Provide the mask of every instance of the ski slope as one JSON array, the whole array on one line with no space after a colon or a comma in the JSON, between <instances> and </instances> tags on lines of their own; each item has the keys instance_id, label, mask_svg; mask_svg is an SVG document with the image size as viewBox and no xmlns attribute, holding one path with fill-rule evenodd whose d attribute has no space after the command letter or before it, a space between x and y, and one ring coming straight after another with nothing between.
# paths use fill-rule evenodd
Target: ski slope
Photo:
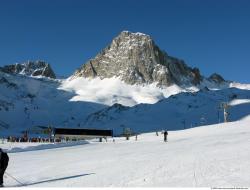
<instances>
[{"instance_id":1,"label":"ski slope","mask_svg":"<svg viewBox=\"0 0 250 190\"><path fill-rule=\"evenodd\" d=\"M250 118L249 116L239 121L223 124L212 125L177 131L169 131L168 142L164 144L162 134L148 133L139 135L137 142L133 136L128 142L123 138L116 138L114 143L111 138L106 142L100 143L91 141L65 147L66 146L57 147L56 145L48 144L43 149L39 143L37 147L32 144L12 144L6 143L1 145L2 148L8 149L10 160L9 166L7 172L29 187L250 187L250 181L249 175L250 171ZM20 185L8 176L5 176L5 185L9 187Z\"/></svg>"}]
</instances>

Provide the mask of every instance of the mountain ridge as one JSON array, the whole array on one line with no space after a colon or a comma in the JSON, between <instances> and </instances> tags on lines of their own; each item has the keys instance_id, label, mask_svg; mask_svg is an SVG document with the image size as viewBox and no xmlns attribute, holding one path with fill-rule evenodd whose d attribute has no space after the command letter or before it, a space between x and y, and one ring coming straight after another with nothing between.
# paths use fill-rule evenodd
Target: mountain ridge
<instances>
[{"instance_id":1,"label":"mountain ridge","mask_svg":"<svg viewBox=\"0 0 250 190\"><path fill-rule=\"evenodd\" d=\"M206 78L200 74L199 69L195 67L193 68L189 67L183 60L170 56L158 47L150 36L142 33L134 33L127 31L123 31L116 37L112 41L110 45L105 48L92 59L91 59L81 66L71 77L72 78L82 77L89 78L94 78L98 77L102 79L107 78L117 77L128 84L148 84L157 83L157 86L161 87L163 86L167 87L176 84L180 86L185 85L192 85L197 86ZM215 83L221 83L226 81L219 75L223 80L209 80Z\"/></svg>"},{"instance_id":2,"label":"mountain ridge","mask_svg":"<svg viewBox=\"0 0 250 190\"><path fill-rule=\"evenodd\" d=\"M10 65L6 65L2 67L0 67L0 71L11 74L19 74L27 76L38 77L36 76L48 77L54 79L56 78L56 76L50 65L46 62L41 60L36 60L38 61L28 61L24 63L18 63Z\"/></svg>"}]
</instances>

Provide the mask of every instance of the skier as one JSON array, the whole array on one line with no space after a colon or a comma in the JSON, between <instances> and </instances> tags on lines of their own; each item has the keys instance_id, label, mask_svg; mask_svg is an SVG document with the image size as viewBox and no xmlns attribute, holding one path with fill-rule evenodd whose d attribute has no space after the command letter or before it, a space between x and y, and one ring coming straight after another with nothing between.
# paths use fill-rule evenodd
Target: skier
<instances>
[{"instance_id":1,"label":"skier","mask_svg":"<svg viewBox=\"0 0 250 190\"><path fill-rule=\"evenodd\" d=\"M6 152L3 152L1 148L0 147L0 187L3 187L3 179L4 173L8 165L9 158Z\"/></svg>"},{"instance_id":2,"label":"skier","mask_svg":"<svg viewBox=\"0 0 250 190\"><path fill-rule=\"evenodd\" d=\"M167 138L168 132L166 131L164 131L164 142L167 142Z\"/></svg>"}]
</instances>

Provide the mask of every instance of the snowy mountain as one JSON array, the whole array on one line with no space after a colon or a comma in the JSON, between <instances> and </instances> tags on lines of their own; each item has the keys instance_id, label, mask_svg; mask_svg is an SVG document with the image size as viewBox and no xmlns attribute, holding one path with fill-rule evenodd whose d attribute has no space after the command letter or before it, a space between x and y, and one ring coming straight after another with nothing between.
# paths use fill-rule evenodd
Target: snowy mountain
<instances>
[{"instance_id":1,"label":"snowy mountain","mask_svg":"<svg viewBox=\"0 0 250 190\"><path fill-rule=\"evenodd\" d=\"M197 91L206 87L210 89L221 89L230 87L230 82L223 79L223 77L216 73L207 78L201 75L198 68L191 68L184 63L184 61L170 56L158 47L150 36L145 34L122 31L117 37L113 39L112 43L103 50L94 58L90 60L79 69L61 85L61 89L75 92L76 96L71 100L78 101L87 101L96 102L110 106L117 103L127 106L133 106L142 103L147 103L152 104L162 99L181 92L192 92Z\"/></svg>"},{"instance_id":2,"label":"snowy mountain","mask_svg":"<svg viewBox=\"0 0 250 190\"><path fill-rule=\"evenodd\" d=\"M23 131L37 126L97 128L114 129L116 135L120 135L124 128L129 127L136 133L147 132L164 129L174 130L222 122L222 111L218 106L223 102L232 103L230 110L230 121L236 121L250 114L249 100L250 96L250 85L237 83L228 81L216 73L207 78L201 75L198 68L190 68L181 60L169 56L156 45L150 36L140 33L133 33L125 31L113 40L111 44L95 57L89 61L67 79L55 79L55 75L49 64L42 61L30 62L22 64L11 65L0 68L0 125L1 135L19 134Z\"/></svg>"},{"instance_id":3,"label":"snowy mountain","mask_svg":"<svg viewBox=\"0 0 250 190\"><path fill-rule=\"evenodd\" d=\"M207 80L200 74L199 68L191 68L185 64L183 60L169 56L166 52L161 50L155 43L152 38L148 35L140 33L134 33L127 31L122 31L117 37L113 39L112 43L99 53L95 58L90 60L73 74L72 78L81 77L90 78L94 78L98 77L102 79L116 77L128 84L150 84L154 83L160 87L167 87L172 85L185 86L198 86L203 80ZM213 76L209 81L220 84L226 81L219 75ZM219 77L221 80L213 80Z\"/></svg>"},{"instance_id":4,"label":"snowy mountain","mask_svg":"<svg viewBox=\"0 0 250 190\"><path fill-rule=\"evenodd\" d=\"M45 77L56 78L55 74L50 65L47 63L43 61L37 60L39 61L29 61L25 63L19 64L21 63L17 63L13 65L7 65L1 68L0 66L0 71L11 74L19 74L29 76L40 76Z\"/></svg>"}]
</instances>

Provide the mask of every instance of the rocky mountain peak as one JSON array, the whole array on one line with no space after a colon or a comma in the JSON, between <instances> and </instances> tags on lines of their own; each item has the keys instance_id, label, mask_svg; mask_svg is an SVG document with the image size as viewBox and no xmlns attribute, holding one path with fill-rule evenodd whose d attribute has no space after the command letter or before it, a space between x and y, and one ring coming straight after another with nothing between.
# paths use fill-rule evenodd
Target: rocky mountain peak
<instances>
[{"instance_id":1,"label":"rocky mountain peak","mask_svg":"<svg viewBox=\"0 0 250 190\"><path fill-rule=\"evenodd\" d=\"M94 58L90 60L74 73L73 77L82 77L91 78L98 77L102 79L106 78L119 77L123 81L129 84L148 84L155 83L159 86L169 86L173 84L183 85L186 84L198 85L202 79L199 69L195 68L194 69L189 67L181 60L168 55L158 47L150 36L142 33L134 33L127 31L122 31L117 37L113 39L111 44L104 49Z\"/></svg>"},{"instance_id":2,"label":"rocky mountain peak","mask_svg":"<svg viewBox=\"0 0 250 190\"><path fill-rule=\"evenodd\" d=\"M124 47L128 46L130 49L137 46L143 46L144 43L152 43L153 40L152 39L150 36L142 33L136 32L138 33L134 33L127 31L122 31L118 36L114 38L111 44L111 46L115 48L116 47Z\"/></svg>"},{"instance_id":3,"label":"rocky mountain peak","mask_svg":"<svg viewBox=\"0 0 250 190\"><path fill-rule=\"evenodd\" d=\"M218 83L226 82L225 81L225 79L220 75L216 73L213 73L208 79L211 81Z\"/></svg>"},{"instance_id":4,"label":"rocky mountain peak","mask_svg":"<svg viewBox=\"0 0 250 190\"><path fill-rule=\"evenodd\" d=\"M13 74L20 74L28 76L41 76L53 78L56 78L55 74L50 65L44 61L39 60L37 61L28 61L24 63L18 63L11 65L7 65L1 68L0 69L3 72Z\"/></svg>"}]
</instances>

